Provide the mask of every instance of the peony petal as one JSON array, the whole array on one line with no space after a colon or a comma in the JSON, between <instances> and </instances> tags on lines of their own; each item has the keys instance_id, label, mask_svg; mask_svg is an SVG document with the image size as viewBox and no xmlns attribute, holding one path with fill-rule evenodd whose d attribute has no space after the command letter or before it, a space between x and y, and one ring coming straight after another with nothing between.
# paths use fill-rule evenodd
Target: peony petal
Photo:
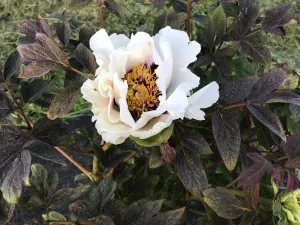
<instances>
[{"instance_id":1,"label":"peony petal","mask_svg":"<svg viewBox=\"0 0 300 225\"><path fill-rule=\"evenodd\" d=\"M109 36L109 37L111 41L114 48L115 49L122 47L123 47L127 46L130 41L130 39L126 36L122 34L116 34L114 33Z\"/></svg>"},{"instance_id":2,"label":"peony petal","mask_svg":"<svg viewBox=\"0 0 300 225\"><path fill-rule=\"evenodd\" d=\"M159 32L154 38L156 46L160 55L164 54L165 50L161 48L162 45L157 44L163 42L168 42L171 48L173 57L173 72L171 82L168 88L167 94L170 95L181 83L186 82L191 86L190 90L197 87L199 84L199 77L198 77L188 69L186 68L189 64L197 59L196 56L200 51L201 47L198 43L194 41L190 42L189 38L186 32L178 30L171 29L170 27L166 27Z\"/></svg>"},{"instance_id":3,"label":"peony petal","mask_svg":"<svg viewBox=\"0 0 300 225\"><path fill-rule=\"evenodd\" d=\"M96 124L96 128L98 132L102 137L105 141L115 144L119 144L123 142L130 134L130 127L121 122L115 123L113 123L109 120L108 115L108 109L106 108L98 115Z\"/></svg>"},{"instance_id":4,"label":"peony petal","mask_svg":"<svg viewBox=\"0 0 300 225\"><path fill-rule=\"evenodd\" d=\"M219 98L219 86L216 82L212 82L201 89L195 93L188 97L189 105L189 107L196 108L207 108L213 105Z\"/></svg>"},{"instance_id":5,"label":"peony petal","mask_svg":"<svg viewBox=\"0 0 300 225\"><path fill-rule=\"evenodd\" d=\"M128 108L127 100L126 99L128 88L127 81L123 81L125 82L119 83L120 92L118 94L120 95L118 103L119 104L120 112L120 120L124 123L132 127L134 126L135 122Z\"/></svg>"},{"instance_id":6,"label":"peony petal","mask_svg":"<svg viewBox=\"0 0 300 225\"><path fill-rule=\"evenodd\" d=\"M172 122L173 121L171 116L168 114L164 114L160 116L155 118L154 118L147 123L147 125L140 129L131 131L131 135L138 138L145 139L153 136L159 133L164 129L170 126Z\"/></svg>"},{"instance_id":7,"label":"peony petal","mask_svg":"<svg viewBox=\"0 0 300 225\"><path fill-rule=\"evenodd\" d=\"M173 120L179 119L179 118L183 119L186 107L188 106L188 101L187 94L190 88L190 86L186 83L181 83L176 89L169 97L164 104L160 105L159 108L160 109L162 108L168 111L171 116L172 116Z\"/></svg>"},{"instance_id":8,"label":"peony petal","mask_svg":"<svg viewBox=\"0 0 300 225\"><path fill-rule=\"evenodd\" d=\"M206 108L207 108L213 105L218 100L219 96L219 87L217 83L216 82L212 82L201 89L189 97L188 98L189 105L186 110L185 115L185 117L189 119L204 120L205 113L201 110L199 109Z\"/></svg>"},{"instance_id":9,"label":"peony petal","mask_svg":"<svg viewBox=\"0 0 300 225\"><path fill-rule=\"evenodd\" d=\"M145 112L143 112L141 116L138 120L134 125L132 128L134 129L132 130L137 130L142 128L144 126L152 119L159 116L165 112L167 111L164 109L156 109L156 110Z\"/></svg>"}]
</instances>

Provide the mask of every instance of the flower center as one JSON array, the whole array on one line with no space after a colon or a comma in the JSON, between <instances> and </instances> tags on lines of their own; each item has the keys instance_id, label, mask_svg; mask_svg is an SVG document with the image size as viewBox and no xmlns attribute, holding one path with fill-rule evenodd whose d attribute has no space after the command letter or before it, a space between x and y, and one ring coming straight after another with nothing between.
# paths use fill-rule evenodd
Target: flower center
<instances>
[{"instance_id":1,"label":"flower center","mask_svg":"<svg viewBox=\"0 0 300 225\"><path fill-rule=\"evenodd\" d=\"M151 111L157 109L160 102L158 97L162 95L161 91L156 83L157 77L155 69L156 68L154 64L148 69L146 65L138 64L132 68L132 70L127 73L123 79L127 81L128 85L128 92L126 98L129 110L134 119L137 121L140 117L143 112Z\"/></svg>"}]
</instances>

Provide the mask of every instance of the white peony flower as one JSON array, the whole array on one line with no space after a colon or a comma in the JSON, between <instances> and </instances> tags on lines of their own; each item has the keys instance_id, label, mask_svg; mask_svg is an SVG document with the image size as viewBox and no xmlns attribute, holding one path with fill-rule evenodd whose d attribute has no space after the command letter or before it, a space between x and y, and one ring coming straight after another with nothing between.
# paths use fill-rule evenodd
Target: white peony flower
<instances>
[{"instance_id":1,"label":"white peony flower","mask_svg":"<svg viewBox=\"0 0 300 225\"><path fill-rule=\"evenodd\" d=\"M105 141L115 144L120 144L130 136L146 139L159 133L164 129L170 126L173 120L186 118L200 120L204 120L205 113L200 109L212 106L219 98L218 84L214 81L190 96L191 91L199 86L200 78L190 71L187 66L196 60L196 56L200 51L200 44L195 41L190 41L186 32L166 27L153 37L146 33L139 32L129 38L122 34L113 34L109 36L103 28L91 37L90 44L99 66L96 72L96 80L86 80L81 89L84 98L92 104L93 120L99 133Z\"/></svg>"}]
</instances>

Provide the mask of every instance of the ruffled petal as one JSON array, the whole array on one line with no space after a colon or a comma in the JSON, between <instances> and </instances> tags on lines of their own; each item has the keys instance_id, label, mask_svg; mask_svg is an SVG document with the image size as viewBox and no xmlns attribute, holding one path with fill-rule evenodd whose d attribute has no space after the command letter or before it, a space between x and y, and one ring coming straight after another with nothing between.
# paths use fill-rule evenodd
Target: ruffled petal
<instances>
[{"instance_id":1,"label":"ruffled petal","mask_svg":"<svg viewBox=\"0 0 300 225\"><path fill-rule=\"evenodd\" d=\"M104 140L113 144L119 144L123 142L130 134L130 127L120 122L116 123L112 123L109 118L108 115L108 109L106 108L97 116L96 127L97 130Z\"/></svg>"},{"instance_id":2,"label":"ruffled petal","mask_svg":"<svg viewBox=\"0 0 300 225\"><path fill-rule=\"evenodd\" d=\"M138 130L135 130L131 131L131 135L135 137L137 137L141 139L145 139L153 136L159 133L163 130L171 125L172 121L173 121L171 116L168 114L164 114L162 115L154 118L147 123L147 125Z\"/></svg>"},{"instance_id":3,"label":"ruffled petal","mask_svg":"<svg viewBox=\"0 0 300 225\"><path fill-rule=\"evenodd\" d=\"M90 47L92 50L96 58L96 61L100 68L107 70L108 69L109 61L109 55L114 49L114 47L112 43L110 38L107 33L104 29L101 29L101 30L97 32L91 37L90 42Z\"/></svg>"},{"instance_id":4,"label":"ruffled petal","mask_svg":"<svg viewBox=\"0 0 300 225\"><path fill-rule=\"evenodd\" d=\"M127 46L130 41L130 39L126 36L122 34L116 34L114 33L109 36L111 37L109 37L111 41L114 48L116 49L118 48Z\"/></svg>"}]
</instances>

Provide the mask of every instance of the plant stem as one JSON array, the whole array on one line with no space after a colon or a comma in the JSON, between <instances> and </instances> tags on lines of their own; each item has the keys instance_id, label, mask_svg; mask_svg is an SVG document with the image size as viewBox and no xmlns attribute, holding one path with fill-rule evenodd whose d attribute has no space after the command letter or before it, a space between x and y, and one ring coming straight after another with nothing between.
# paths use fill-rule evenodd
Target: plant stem
<instances>
[{"instance_id":1,"label":"plant stem","mask_svg":"<svg viewBox=\"0 0 300 225\"><path fill-rule=\"evenodd\" d=\"M191 37L191 30L192 32L191 27L191 14L192 0L188 0L187 3L187 33L189 37L190 39Z\"/></svg>"},{"instance_id":2,"label":"plant stem","mask_svg":"<svg viewBox=\"0 0 300 225\"><path fill-rule=\"evenodd\" d=\"M26 115L22 107L17 101L17 100L14 95L12 91L9 86L5 83L4 82L5 87L8 91L12 98L18 110L19 108L19 111L18 111L21 116L22 116L25 121L27 125L27 127L31 129L32 128L32 124Z\"/></svg>"},{"instance_id":3,"label":"plant stem","mask_svg":"<svg viewBox=\"0 0 300 225\"><path fill-rule=\"evenodd\" d=\"M237 177L237 178L227 185L224 187L227 188L227 189L232 187L233 186L237 183L238 183L238 182L240 179L240 177Z\"/></svg>"},{"instance_id":4,"label":"plant stem","mask_svg":"<svg viewBox=\"0 0 300 225\"><path fill-rule=\"evenodd\" d=\"M263 28L259 28L253 31L253 32L249 34L242 38L244 39L252 36L259 32L260 32L264 29ZM231 48L238 44L238 42L239 44L241 40L238 40L236 41L232 44L228 46L227 47L227 48Z\"/></svg>"},{"instance_id":5,"label":"plant stem","mask_svg":"<svg viewBox=\"0 0 300 225\"><path fill-rule=\"evenodd\" d=\"M99 179L99 158L95 155L94 154L93 161L93 167L92 171L94 172L92 172L95 178L97 178L98 181Z\"/></svg>"},{"instance_id":6,"label":"plant stem","mask_svg":"<svg viewBox=\"0 0 300 225\"><path fill-rule=\"evenodd\" d=\"M273 200L271 199L260 197L259 198L259 203L263 204L264 205L273 205ZM241 191L240 190L228 189L229 192L239 197L245 198L244 193Z\"/></svg>"},{"instance_id":7,"label":"plant stem","mask_svg":"<svg viewBox=\"0 0 300 225\"><path fill-rule=\"evenodd\" d=\"M96 177L95 179L94 175L83 167L77 162L69 155L61 148L59 147L55 147L59 152L73 164L80 170L89 177L91 181L95 181Z\"/></svg>"},{"instance_id":8,"label":"plant stem","mask_svg":"<svg viewBox=\"0 0 300 225\"><path fill-rule=\"evenodd\" d=\"M98 5L99 9L99 13L100 25L101 28L104 28L104 23L103 14L103 10L102 12L103 4L101 0L100 3Z\"/></svg>"},{"instance_id":9,"label":"plant stem","mask_svg":"<svg viewBox=\"0 0 300 225\"><path fill-rule=\"evenodd\" d=\"M82 154L92 156L94 156L94 154L88 152L88 151L75 148L71 147L61 147L65 150L66 150L79 153Z\"/></svg>"},{"instance_id":10,"label":"plant stem","mask_svg":"<svg viewBox=\"0 0 300 225\"><path fill-rule=\"evenodd\" d=\"M71 70L84 77L87 79L94 80L92 79L87 75L76 69L70 66L66 67Z\"/></svg>"},{"instance_id":11,"label":"plant stem","mask_svg":"<svg viewBox=\"0 0 300 225\"><path fill-rule=\"evenodd\" d=\"M241 102L243 103L239 103L231 105L221 108L219 109L222 110L226 110L240 107L244 106L248 103L246 102ZM207 117L212 115L212 113L208 113L204 116Z\"/></svg>"}]
</instances>

